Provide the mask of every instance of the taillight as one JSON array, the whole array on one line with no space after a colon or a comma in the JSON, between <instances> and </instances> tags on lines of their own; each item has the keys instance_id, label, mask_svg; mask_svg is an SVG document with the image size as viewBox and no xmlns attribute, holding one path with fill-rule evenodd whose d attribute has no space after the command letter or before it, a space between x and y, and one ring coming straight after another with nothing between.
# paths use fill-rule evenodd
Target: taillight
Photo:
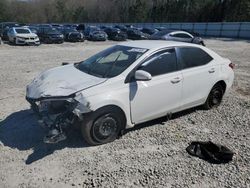
<instances>
[{"instance_id":1,"label":"taillight","mask_svg":"<svg viewBox=\"0 0 250 188\"><path fill-rule=\"evenodd\" d=\"M235 64L234 63L230 63L229 66L230 68L234 69L235 68Z\"/></svg>"}]
</instances>

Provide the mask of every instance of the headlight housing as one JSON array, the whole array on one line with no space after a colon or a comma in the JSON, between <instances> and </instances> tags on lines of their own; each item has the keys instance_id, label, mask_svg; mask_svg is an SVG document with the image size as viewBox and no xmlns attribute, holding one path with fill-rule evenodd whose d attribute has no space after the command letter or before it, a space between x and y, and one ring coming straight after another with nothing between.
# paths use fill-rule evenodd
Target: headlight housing
<instances>
[{"instance_id":1,"label":"headlight housing","mask_svg":"<svg viewBox=\"0 0 250 188\"><path fill-rule=\"evenodd\" d=\"M63 113L69 111L73 111L74 109L77 105L77 101L71 98L67 99L55 99L43 100L39 102L37 102L38 108L40 113L45 111L49 113L50 114L56 114Z\"/></svg>"}]
</instances>

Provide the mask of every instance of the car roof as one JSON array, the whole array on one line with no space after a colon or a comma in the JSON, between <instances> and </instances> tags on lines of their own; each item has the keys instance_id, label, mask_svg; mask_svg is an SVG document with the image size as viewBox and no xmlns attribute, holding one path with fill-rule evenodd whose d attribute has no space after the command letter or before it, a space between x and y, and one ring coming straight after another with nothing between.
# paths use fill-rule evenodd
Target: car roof
<instances>
[{"instance_id":1,"label":"car roof","mask_svg":"<svg viewBox=\"0 0 250 188\"><path fill-rule=\"evenodd\" d=\"M170 47L177 46L190 46L197 47L198 45L190 43L180 42L174 41L156 40L144 40L140 41L132 41L120 43L119 45L128 46L132 47L139 48L153 49L158 49Z\"/></svg>"},{"instance_id":2,"label":"car roof","mask_svg":"<svg viewBox=\"0 0 250 188\"><path fill-rule=\"evenodd\" d=\"M29 28L25 26L21 27L11 27L14 29L25 29L29 30Z\"/></svg>"}]
</instances>

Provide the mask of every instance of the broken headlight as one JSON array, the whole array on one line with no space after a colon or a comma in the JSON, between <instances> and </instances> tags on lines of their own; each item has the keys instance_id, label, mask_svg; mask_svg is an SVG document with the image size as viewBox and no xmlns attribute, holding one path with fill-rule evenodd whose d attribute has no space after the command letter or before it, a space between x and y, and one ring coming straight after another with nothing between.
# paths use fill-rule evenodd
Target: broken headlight
<instances>
[{"instance_id":1,"label":"broken headlight","mask_svg":"<svg viewBox=\"0 0 250 188\"><path fill-rule=\"evenodd\" d=\"M66 99L68 100L62 99L64 100L44 100L39 102L38 106L39 112L43 112L46 111L50 114L56 114L63 113L69 111L73 111L73 110L77 105L77 101L76 101L73 99Z\"/></svg>"}]
</instances>

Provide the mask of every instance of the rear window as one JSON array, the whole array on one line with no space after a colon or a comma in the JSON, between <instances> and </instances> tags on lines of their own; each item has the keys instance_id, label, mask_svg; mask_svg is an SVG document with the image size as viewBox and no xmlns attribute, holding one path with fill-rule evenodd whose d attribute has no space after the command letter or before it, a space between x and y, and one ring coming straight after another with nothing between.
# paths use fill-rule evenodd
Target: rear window
<instances>
[{"instance_id":1,"label":"rear window","mask_svg":"<svg viewBox=\"0 0 250 188\"><path fill-rule=\"evenodd\" d=\"M178 48L180 58L181 68L183 69L200 66L204 65L210 62L213 58L208 54L206 52L199 48L191 47L181 47L183 48Z\"/></svg>"}]
</instances>

